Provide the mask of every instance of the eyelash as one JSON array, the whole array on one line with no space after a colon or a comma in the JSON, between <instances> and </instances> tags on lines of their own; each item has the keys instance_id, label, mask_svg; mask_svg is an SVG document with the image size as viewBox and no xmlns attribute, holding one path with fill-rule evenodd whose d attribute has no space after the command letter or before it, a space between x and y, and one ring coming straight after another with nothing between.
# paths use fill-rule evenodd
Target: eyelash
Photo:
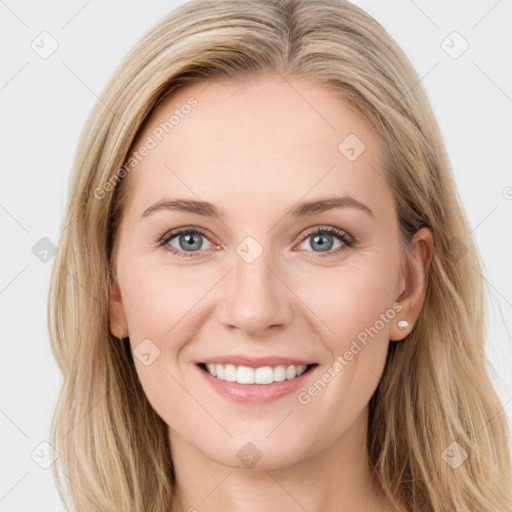
<instances>
[{"instance_id":1,"label":"eyelash","mask_svg":"<svg viewBox=\"0 0 512 512\"><path fill-rule=\"evenodd\" d=\"M338 228L331 226L316 226L301 238L300 244L313 235L320 234L330 234L334 235L342 242L341 246L333 251L329 251L324 253L320 252L316 253L318 257L323 258L335 256L348 249L357 245L357 240L350 234ZM182 234L199 234L207 238L207 234L205 230L201 228L181 228L176 230L168 232L161 237L158 241L158 245L163 247L174 255L182 255L188 257L195 257L200 256L200 251L183 251L166 244L172 239Z\"/></svg>"}]
</instances>

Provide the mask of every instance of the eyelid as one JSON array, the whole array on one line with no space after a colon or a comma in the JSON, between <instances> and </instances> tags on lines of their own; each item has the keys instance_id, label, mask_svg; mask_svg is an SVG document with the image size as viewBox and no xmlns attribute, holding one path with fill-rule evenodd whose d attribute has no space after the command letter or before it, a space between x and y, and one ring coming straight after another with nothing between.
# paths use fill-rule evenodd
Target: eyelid
<instances>
[{"instance_id":1,"label":"eyelid","mask_svg":"<svg viewBox=\"0 0 512 512\"><path fill-rule=\"evenodd\" d=\"M199 233L207 238L208 233L205 229L195 226L184 226L179 228L175 228L167 231L160 237L157 243L163 245L171 239L180 234L185 233Z\"/></svg>"},{"instance_id":2,"label":"eyelid","mask_svg":"<svg viewBox=\"0 0 512 512\"><path fill-rule=\"evenodd\" d=\"M301 242L308 238L314 234L321 232L322 233L328 233L336 236L340 238L345 238L347 243L354 244L357 242L356 238L350 234L350 233L343 229L328 225L316 225L311 228L310 227L302 237Z\"/></svg>"}]
</instances>

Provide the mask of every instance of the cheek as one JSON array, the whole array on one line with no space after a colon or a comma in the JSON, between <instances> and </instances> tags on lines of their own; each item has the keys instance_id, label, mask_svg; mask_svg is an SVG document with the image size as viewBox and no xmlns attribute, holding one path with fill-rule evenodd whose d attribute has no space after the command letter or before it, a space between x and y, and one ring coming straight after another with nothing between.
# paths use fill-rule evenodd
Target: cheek
<instances>
[{"instance_id":1,"label":"cheek","mask_svg":"<svg viewBox=\"0 0 512 512\"><path fill-rule=\"evenodd\" d=\"M138 264L134 261L124 276L123 298L130 335L133 343L150 337L157 344L180 339L177 335L189 321L189 317L194 317L194 309L198 304L207 289L205 283L208 279L202 280L190 269L167 269L160 266Z\"/></svg>"},{"instance_id":2,"label":"cheek","mask_svg":"<svg viewBox=\"0 0 512 512\"><path fill-rule=\"evenodd\" d=\"M365 334L370 330L373 338L383 339L387 341L390 322L396 313L392 306L395 297L396 277L395 269L388 268L386 264L375 262L371 264L364 262L359 264L355 263L340 268L328 273L319 272L314 281L315 286L302 287L302 296L306 297L307 304L324 325L325 339L333 353L340 354L349 349L352 340L359 339L364 342Z\"/></svg>"},{"instance_id":3,"label":"cheek","mask_svg":"<svg viewBox=\"0 0 512 512\"><path fill-rule=\"evenodd\" d=\"M197 427L200 435L200 427L180 419L193 417L202 413L197 405L183 389L181 383L186 382L189 365L179 364L181 351L194 337L194 329L197 329L197 318L194 314L194 307L200 299L199 288L203 287L197 284L190 286L183 277L183 272L166 272L161 269L138 266L134 264L125 276L123 295L131 346L137 374L147 399L159 415L167 424L180 427L187 431L192 431ZM180 410L179 418L172 412ZM193 288L198 289L196 294Z\"/></svg>"},{"instance_id":4,"label":"cheek","mask_svg":"<svg viewBox=\"0 0 512 512\"><path fill-rule=\"evenodd\" d=\"M338 269L328 276L323 276L319 273L314 287L307 293L307 304L326 327L321 330L326 333L323 341L331 357L312 388L304 389L299 401L314 415L326 409L330 412L332 429L339 431L340 425L348 425L365 406L375 390L385 365L389 343L389 327L397 318L397 308L394 302L396 282L396 274L395 261L391 258L369 261L354 263Z\"/></svg>"}]
</instances>

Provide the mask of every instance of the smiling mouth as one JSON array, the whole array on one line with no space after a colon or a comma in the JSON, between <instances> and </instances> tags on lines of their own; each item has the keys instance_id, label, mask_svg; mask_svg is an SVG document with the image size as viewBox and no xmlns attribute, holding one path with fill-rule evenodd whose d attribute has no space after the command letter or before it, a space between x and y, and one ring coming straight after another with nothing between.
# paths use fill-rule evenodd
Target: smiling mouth
<instances>
[{"instance_id":1,"label":"smiling mouth","mask_svg":"<svg viewBox=\"0 0 512 512\"><path fill-rule=\"evenodd\" d=\"M319 364L316 363L307 365L286 365L266 366L255 368L240 365L228 364L212 364L198 363L199 367L213 377L226 382L235 382L239 384L271 384L288 380L292 380L308 372Z\"/></svg>"}]
</instances>

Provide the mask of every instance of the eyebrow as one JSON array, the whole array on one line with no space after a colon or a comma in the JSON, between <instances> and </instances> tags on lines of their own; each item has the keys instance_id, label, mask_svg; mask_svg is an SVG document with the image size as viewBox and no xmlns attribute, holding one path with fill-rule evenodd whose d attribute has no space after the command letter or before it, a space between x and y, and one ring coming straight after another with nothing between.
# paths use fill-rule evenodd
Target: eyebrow
<instances>
[{"instance_id":1,"label":"eyebrow","mask_svg":"<svg viewBox=\"0 0 512 512\"><path fill-rule=\"evenodd\" d=\"M373 218L375 217L373 211L367 206L349 195L328 197L309 201L304 201L297 204L286 212L284 216L298 217L300 218L315 215L336 208L345 208L349 207L356 208L364 212ZM213 204L209 202L189 199L162 199L147 208L142 214L140 220L148 216L157 211L164 210L183 211L197 214L202 216L216 218L220 220L224 217L224 213Z\"/></svg>"}]
</instances>

